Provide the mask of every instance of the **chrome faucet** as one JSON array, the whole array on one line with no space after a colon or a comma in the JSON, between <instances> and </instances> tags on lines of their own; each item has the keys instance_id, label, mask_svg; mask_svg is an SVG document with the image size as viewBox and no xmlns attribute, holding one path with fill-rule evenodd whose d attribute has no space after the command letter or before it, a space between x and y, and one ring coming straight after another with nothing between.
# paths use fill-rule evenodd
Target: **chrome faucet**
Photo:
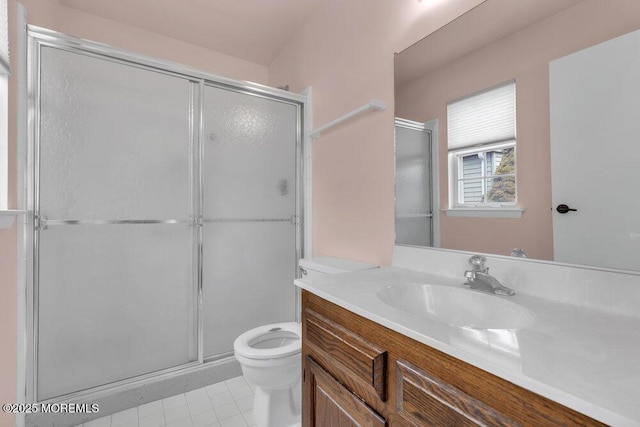
<instances>
[{"instance_id":1,"label":"chrome faucet","mask_svg":"<svg viewBox=\"0 0 640 427\"><path fill-rule=\"evenodd\" d=\"M474 255L469 259L469 263L472 267L472 270L465 271L464 275L467 281L464 285L470 288L484 292L502 295L511 296L515 294L515 290L504 286L494 277L489 274L489 268L485 267L486 257L479 255Z\"/></svg>"}]
</instances>

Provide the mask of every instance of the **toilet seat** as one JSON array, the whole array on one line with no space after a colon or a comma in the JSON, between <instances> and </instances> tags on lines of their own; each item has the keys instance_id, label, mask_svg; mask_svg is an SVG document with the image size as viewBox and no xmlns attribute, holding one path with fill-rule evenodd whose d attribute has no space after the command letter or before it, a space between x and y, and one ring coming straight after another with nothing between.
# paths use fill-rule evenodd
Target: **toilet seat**
<instances>
[{"instance_id":1,"label":"toilet seat","mask_svg":"<svg viewBox=\"0 0 640 427\"><path fill-rule=\"evenodd\" d=\"M234 350L237 355L250 359L264 360L268 359L283 358L301 352L301 325L296 322L288 322L261 326L250 330L244 333L237 338L234 343Z\"/></svg>"}]
</instances>

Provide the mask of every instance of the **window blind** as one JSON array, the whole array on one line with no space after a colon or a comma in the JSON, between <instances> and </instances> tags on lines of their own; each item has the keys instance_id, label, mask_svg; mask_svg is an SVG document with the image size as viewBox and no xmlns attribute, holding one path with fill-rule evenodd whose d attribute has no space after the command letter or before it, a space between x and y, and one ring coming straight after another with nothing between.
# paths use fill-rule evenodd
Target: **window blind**
<instances>
[{"instance_id":1,"label":"window blind","mask_svg":"<svg viewBox=\"0 0 640 427\"><path fill-rule=\"evenodd\" d=\"M515 139L516 134L515 119L515 81L510 81L506 83L456 101L450 102L447 107L448 137L448 149L453 150L478 145L486 144Z\"/></svg>"},{"instance_id":2,"label":"window blind","mask_svg":"<svg viewBox=\"0 0 640 427\"><path fill-rule=\"evenodd\" d=\"M10 74L9 55L8 23L8 9L7 0L0 0L0 74Z\"/></svg>"}]
</instances>

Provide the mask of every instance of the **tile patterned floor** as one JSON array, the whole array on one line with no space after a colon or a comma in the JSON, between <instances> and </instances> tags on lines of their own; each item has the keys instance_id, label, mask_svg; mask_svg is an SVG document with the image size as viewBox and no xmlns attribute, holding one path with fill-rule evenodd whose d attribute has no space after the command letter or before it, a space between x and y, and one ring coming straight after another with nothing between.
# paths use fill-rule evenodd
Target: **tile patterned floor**
<instances>
[{"instance_id":1,"label":"tile patterned floor","mask_svg":"<svg viewBox=\"0 0 640 427\"><path fill-rule=\"evenodd\" d=\"M247 427L255 425L252 408L253 404L254 390L241 376L199 389L146 404L85 423L81 427L219 427Z\"/></svg>"}]
</instances>

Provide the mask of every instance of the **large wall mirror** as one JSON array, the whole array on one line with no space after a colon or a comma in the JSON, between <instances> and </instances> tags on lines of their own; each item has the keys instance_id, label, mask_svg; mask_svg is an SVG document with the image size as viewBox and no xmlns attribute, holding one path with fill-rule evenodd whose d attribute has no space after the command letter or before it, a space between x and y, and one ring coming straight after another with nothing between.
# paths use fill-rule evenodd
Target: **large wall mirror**
<instances>
[{"instance_id":1,"label":"large wall mirror","mask_svg":"<svg viewBox=\"0 0 640 427\"><path fill-rule=\"evenodd\" d=\"M496 254L634 271L640 271L640 139L637 125L640 121L640 2L633 0L487 0L449 24L395 56L396 149L396 243Z\"/></svg>"}]
</instances>

